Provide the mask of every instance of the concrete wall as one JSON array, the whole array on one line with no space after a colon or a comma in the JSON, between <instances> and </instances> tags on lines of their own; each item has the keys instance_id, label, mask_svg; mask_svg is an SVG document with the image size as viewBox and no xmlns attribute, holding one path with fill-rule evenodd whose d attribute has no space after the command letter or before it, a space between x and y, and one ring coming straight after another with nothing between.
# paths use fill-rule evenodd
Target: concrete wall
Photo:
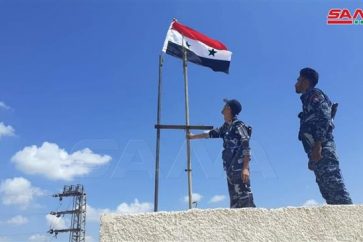
<instances>
[{"instance_id":1,"label":"concrete wall","mask_svg":"<svg viewBox=\"0 0 363 242\"><path fill-rule=\"evenodd\" d=\"M101 217L100 242L132 241L165 241L176 240L199 241L203 240L218 241L228 241L232 240L247 241L363 241L363 206L353 205L349 206L334 206L270 209L208 209L204 210L196 209L180 212L164 212L128 215L106 214Z\"/></svg>"}]
</instances>

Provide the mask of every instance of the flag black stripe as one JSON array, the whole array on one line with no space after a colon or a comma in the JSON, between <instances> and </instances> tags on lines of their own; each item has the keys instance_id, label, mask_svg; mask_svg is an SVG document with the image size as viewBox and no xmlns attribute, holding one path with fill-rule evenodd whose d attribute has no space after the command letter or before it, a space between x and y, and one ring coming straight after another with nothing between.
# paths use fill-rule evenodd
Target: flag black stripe
<instances>
[{"instance_id":1,"label":"flag black stripe","mask_svg":"<svg viewBox=\"0 0 363 242\"><path fill-rule=\"evenodd\" d=\"M229 69L230 61L218 60L211 59L203 57L201 57L197 55L193 52L188 49L187 50L187 58L190 62L204 66L210 67L212 70L222 72L229 73ZM174 43L170 41L169 40L167 47L166 53L181 59L183 58L183 47Z\"/></svg>"}]
</instances>

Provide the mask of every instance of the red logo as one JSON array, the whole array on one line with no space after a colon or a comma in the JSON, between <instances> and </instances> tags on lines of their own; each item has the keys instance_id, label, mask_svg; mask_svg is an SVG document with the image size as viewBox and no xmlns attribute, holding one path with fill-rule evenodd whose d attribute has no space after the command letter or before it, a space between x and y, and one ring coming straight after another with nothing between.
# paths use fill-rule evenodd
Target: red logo
<instances>
[{"instance_id":1,"label":"red logo","mask_svg":"<svg viewBox=\"0 0 363 242\"><path fill-rule=\"evenodd\" d=\"M363 25L363 9L357 9L356 8L354 12L352 12L348 9L330 9L330 10L327 17L327 24L330 25Z\"/></svg>"}]
</instances>

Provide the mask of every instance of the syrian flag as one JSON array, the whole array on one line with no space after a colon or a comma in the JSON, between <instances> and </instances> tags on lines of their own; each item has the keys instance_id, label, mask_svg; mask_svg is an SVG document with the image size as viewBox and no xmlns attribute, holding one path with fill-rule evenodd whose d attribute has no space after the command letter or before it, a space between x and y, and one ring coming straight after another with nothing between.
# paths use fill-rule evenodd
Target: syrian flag
<instances>
[{"instance_id":1,"label":"syrian flag","mask_svg":"<svg viewBox=\"0 0 363 242\"><path fill-rule=\"evenodd\" d=\"M183 48L187 49L186 50L187 56L187 60L196 64L208 67L215 71L223 72L228 73L231 59L232 52L228 51L226 46L222 43L216 40L210 38L201 33L194 30L186 26L181 24L175 20L173 20L167 33L167 34L162 51L173 56L183 59Z\"/></svg>"}]
</instances>

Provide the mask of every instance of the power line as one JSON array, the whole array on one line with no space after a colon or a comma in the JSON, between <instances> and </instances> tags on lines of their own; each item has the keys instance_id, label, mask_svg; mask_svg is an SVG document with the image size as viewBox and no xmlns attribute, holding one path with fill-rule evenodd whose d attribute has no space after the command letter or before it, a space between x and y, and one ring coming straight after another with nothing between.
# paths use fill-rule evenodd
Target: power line
<instances>
[{"instance_id":1,"label":"power line","mask_svg":"<svg viewBox=\"0 0 363 242\"><path fill-rule=\"evenodd\" d=\"M44 234L47 232L43 231L39 232L39 231L37 232L32 232L18 233L20 232L14 233L8 233L6 234L0 233L0 236L12 237L16 237L29 235L40 234Z\"/></svg>"}]
</instances>

